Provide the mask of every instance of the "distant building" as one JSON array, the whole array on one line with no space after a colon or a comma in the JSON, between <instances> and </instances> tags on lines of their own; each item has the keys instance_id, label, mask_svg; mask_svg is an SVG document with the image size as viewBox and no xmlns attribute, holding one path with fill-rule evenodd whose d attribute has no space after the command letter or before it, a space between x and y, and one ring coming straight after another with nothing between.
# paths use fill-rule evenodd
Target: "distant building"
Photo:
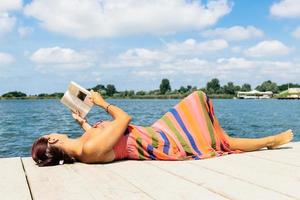
<instances>
[{"instance_id":1,"label":"distant building","mask_svg":"<svg viewBox=\"0 0 300 200\"><path fill-rule=\"evenodd\" d=\"M289 88L287 91L288 95L287 93L287 98L300 98L300 88Z\"/></svg>"},{"instance_id":2,"label":"distant building","mask_svg":"<svg viewBox=\"0 0 300 200\"><path fill-rule=\"evenodd\" d=\"M268 99L273 97L273 92L271 91L262 92L255 90L254 90L247 92L239 91L237 94L237 98L244 99Z\"/></svg>"}]
</instances>

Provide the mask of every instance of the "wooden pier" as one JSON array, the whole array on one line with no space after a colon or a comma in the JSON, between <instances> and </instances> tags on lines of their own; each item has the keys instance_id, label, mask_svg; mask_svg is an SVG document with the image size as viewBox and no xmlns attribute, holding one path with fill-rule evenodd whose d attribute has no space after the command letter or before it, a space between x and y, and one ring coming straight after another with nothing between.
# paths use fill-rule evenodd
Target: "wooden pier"
<instances>
[{"instance_id":1,"label":"wooden pier","mask_svg":"<svg viewBox=\"0 0 300 200\"><path fill-rule=\"evenodd\" d=\"M1 200L60 200L121 199L139 200L144 199L223 199L270 199L275 200L300 199L300 141L284 145L281 149L271 150L262 150L254 152L230 155L209 159L193 161L124 161L107 164L88 165L80 163L40 168L35 165L31 158L25 157L6 158L0 159L0 188Z\"/></svg>"}]
</instances>

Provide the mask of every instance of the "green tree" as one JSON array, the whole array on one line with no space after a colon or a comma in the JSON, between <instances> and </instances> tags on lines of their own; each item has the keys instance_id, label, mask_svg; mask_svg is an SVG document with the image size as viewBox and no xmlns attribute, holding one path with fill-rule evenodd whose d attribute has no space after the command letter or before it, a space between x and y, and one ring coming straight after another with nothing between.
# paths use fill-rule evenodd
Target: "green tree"
<instances>
[{"instance_id":1,"label":"green tree","mask_svg":"<svg viewBox=\"0 0 300 200\"><path fill-rule=\"evenodd\" d=\"M53 93L49 95L50 97L61 98L63 97L64 93L60 93L56 92L57 93Z\"/></svg>"},{"instance_id":2,"label":"green tree","mask_svg":"<svg viewBox=\"0 0 300 200\"><path fill-rule=\"evenodd\" d=\"M206 87L202 87L204 88L202 88L198 89L204 92L204 93L208 93Z\"/></svg>"},{"instance_id":3,"label":"green tree","mask_svg":"<svg viewBox=\"0 0 300 200\"><path fill-rule=\"evenodd\" d=\"M100 90L99 92L102 96L106 96L107 95L107 91L105 90Z\"/></svg>"},{"instance_id":4,"label":"green tree","mask_svg":"<svg viewBox=\"0 0 300 200\"><path fill-rule=\"evenodd\" d=\"M171 88L170 83L168 79L162 79L160 86L160 92L161 94L165 94L166 92L170 92L171 90Z\"/></svg>"},{"instance_id":5,"label":"green tree","mask_svg":"<svg viewBox=\"0 0 300 200\"><path fill-rule=\"evenodd\" d=\"M90 89L94 89L92 90L96 91L100 92L102 90L106 90L105 86L100 84L99 84L94 87Z\"/></svg>"},{"instance_id":6,"label":"green tree","mask_svg":"<svg viewBox=\"0 0 300 200\"><path fill-rule=\"evenodd\" d=\"M286 83L287 84L283 84L279 86L278 85L278 90L281 92L287 90L289 88L300 88L300 84Z\"/></svg>"},{"instance_id":7,"label":"green tree","mask_svg":"<svg viewBox=\"0 0 300 200\"><path fill-rule=\"evenodd\" d=\"M234 95L239 91L241 91L241 87L238 85L234 85L234 83L232 82L228 82L226 86L225 84L222 89L222 93L233 95Z\"/></svg>"},{"instance_id":8,"label":"green tree","mask_svg":"<svg viewBox=\"0 0 300 200\"><path fill-rule=\"evenodd\" d=\"M125 91L121 91L117 93L119 95L117 96L123 98L127 97L128 91L127 90Z\"/></svg>"},{"instance_id":9,"label":"green tree","mask_svg":"<svg viewBox=\"0 0 300 200\"><path fill-rule=\"evenodd\" d=\"M134 95L135 95L135 91L134 90L130 90L129 92L128 90L128 96L130 97Z\"/></svg>"},{"instance_id":10,"label":"green tree","mask_svg":"<svg viewBox=\"0 0 300 200\"><path fill-rule=\"evenodd\" d=\"M241 88L241 91L251 91L251 85L247 83L244 83Z\"/></svg>"},{"instance_id":11,"label":"green tree","mask_svg":"<svg viewBox=\"0 0 300 200\"><path fill-rule=\"evenodd\" d=\"M142 90L137 92L136 91L136 95L145 95L146 93L146 92Z\"/></svg>"},{"instance_id":12,"label":"green tree","mask_svg":"<svg viewBox=\"0 0 300 200\"><path fill-rule=\"evenodd\" d=\"M106 87L106 91L108 96L113 96L113 94L117 92L115 86L111 84L108 84Z\"/></svg>"},{"instance_id":13,"label":"green tree","mask_svg":"<svg viewBox=\"0 0 300 200\"><path fill-rule=\"evenodd\" d=\"M216 78L212 79L211 81L207 82L206 89L208 93L213 94L218 92L219 90L220 92L221 87L218 79Z\"/></svg>"},{"instance_id":14,"label":"green tree","mask_svg":"<svg viewBox=\"0 0 300 200\"><path fill-rule=\"evenodd\" d=\"M19 91L11 91L13 92L9 92L2 95L2 97L8 98L15 97L24 97L28 96L24 93Z\"/></svg>"},{"instance_id":15,"label":"green tree","mask_svg":"<svg viewBox=\"0 0 300 200\"><path fill-rule=\"evenodd\" d=\"M234 87L235 93L236 95L238 91L241 91L241 87L238 85L235 85Z\"/></svg>"},{"instance_id":16,"label":"green tree","mask_svg":"<svg viewBox=\"0 0 300 200\"><path fill-rule=\"evenodd\" d=\"M49 95L46 93L42 93L37 95L39 96L37 97L43 97L41 98L46 97Z\"/></svg>"},{"instance_id":17,"label":"green tree","mask_svg":"<svg viewBox=\"0 0 300 200\"><path fill-rule=\"evenodd\" d=\"M256 89L256 90L264 92L265 91L272 91L273 93L277 93L279 91L278 87L276 83L271 81L272 80L269 80L262 83L262 84L257 86Z\"/></svg>"},{"instance_id":18,"label":"green tree","mask_svg":"<svg viewBox=\"0 0 300 200\"><path fill-rule=\"evenodd\" d=\"M194 86L194 88L193 86L191 90L193 91L197 91L198 90L196 86Z\"/></svg>"},{"instance_id":19,"label":"green tree","mask_svg":"<svg viewBox=\"0 0 300 200\"><path fill-rule=\"evenodd\" d=\"M227 85L224 85L223 88L225 94L233 94L231 95L235 94L235 87L233 82L228 82Z\"/></svg>"},{"instance_id":20,"label":"green tree","mask_svg":"<svg viewBox=\"0 0 300 200\"><path fill-rule=\"evenodd\" d=\"M158 89L154 90L151 90L146 93L149 95L157 95L161 94L160 90Z\"/></svg>"},{"instance_id":21,"label":"green tree","mask_svg":"<svg viewBox=\"0 0 300 200\"><path fill-rule=\"evenodd\" d=\"M181 86L178 91L178 92L182 94L187 92L189 90L183 86Z\"/></svg>"}]
</instances>

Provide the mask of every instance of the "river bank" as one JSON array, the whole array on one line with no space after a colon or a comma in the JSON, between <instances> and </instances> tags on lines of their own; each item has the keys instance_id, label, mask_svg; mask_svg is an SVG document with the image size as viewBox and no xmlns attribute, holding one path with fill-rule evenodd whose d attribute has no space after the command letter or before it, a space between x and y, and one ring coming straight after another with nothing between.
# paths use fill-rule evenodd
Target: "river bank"
<instances>
[{"instance_id":1,"label":"river bank","mask_svg":"<svg viewBox=\"0 0 300 200\"><path fill-rule=\"evenodd\" d=\"M120 96L104 96L105 99L109 98L110 99L182 99L190 94L190 93L186 94L180 94L160 95L142 95L124 96L126 97ZM24 97L0 97L0 100L32 100L51 99L61 99L62 96L54 96L56 97L50 96L28 96ZM235 95L223 94L208 94L208 96L212 99L235 99L236 97ZM292 98L277 96L273 97L268 99L290 100L300 100L300 98Z\"/></svg>"},{"instance_id":2,"label":"river bank","mask_svg":"<svg viewBox=\"0 0 300 200\"><path fill-rule=\"evenodd\" d=\"M142 95L124 96L126 97L120 96L104 96L105 100L106 98L115 99L181 99L189 95L191 93L186 93L188 94L179 94L161 95ZM28 99L32 100L37 99L59 99L63 96L54 96L56 97L50 96L42 96L44 97L36 96L27 96L25 97L0 97L0 100L21 100ZM234 95L222 94L213 94L208 96L211 98L218 99L233 99L234 97Z\"/></svg>"}]
</instances>

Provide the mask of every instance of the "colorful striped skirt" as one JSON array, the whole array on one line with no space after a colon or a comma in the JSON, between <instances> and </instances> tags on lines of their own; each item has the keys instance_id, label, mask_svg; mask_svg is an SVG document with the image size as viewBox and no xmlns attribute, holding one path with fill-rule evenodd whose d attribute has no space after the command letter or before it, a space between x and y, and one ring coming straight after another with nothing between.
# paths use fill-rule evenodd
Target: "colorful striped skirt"
<instances>
[{"instance_id":1,"label":"colorful striped skirt","mask_svg":"<svg viewBox=\"0 0 300 200\"><path fill-rule=\"evenodd\" d=\"M214 113L212 102L204 92L200 91L196 91L183 99L166 113L158 120L149 127L144 127L130 124L126 132L115 146L113 149L117 160L122 159L149 160L194 160L208 158L233 153L238 153L242 151L231 151L228 141L228 136L220 126L218 121Z\"/></svg>"}]
</instances>

